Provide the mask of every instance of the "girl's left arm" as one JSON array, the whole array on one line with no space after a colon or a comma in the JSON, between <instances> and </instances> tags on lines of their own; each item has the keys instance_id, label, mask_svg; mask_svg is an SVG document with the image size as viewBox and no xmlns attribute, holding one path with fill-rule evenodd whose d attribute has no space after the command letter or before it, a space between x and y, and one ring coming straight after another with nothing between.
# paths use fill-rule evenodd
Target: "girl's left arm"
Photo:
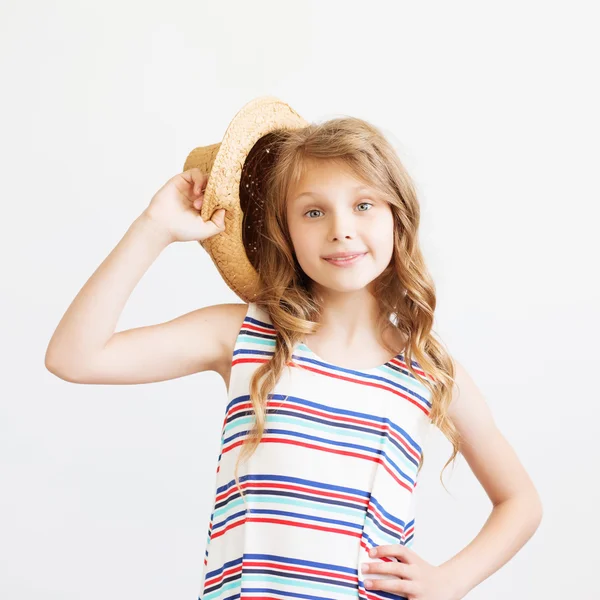
<instances>
[{"instance_id":1,"label":"girl's left arm","mask_svg":"<svg viewBox=\"0 0 600 600\"><path fill-rule=\"evenodd\" d=\"M460 598L504 565L518 552L537 530L542 518L542 506L540 498L531 480L512 447L497 427L482 394L462 365L455 360L455 386L449 410L449 415L462 437L461 452L492 503L493 508L489 517L476 537L456 555L438 567L446 575L456 592L454 598Z\"/></svg>"}]
</instances>

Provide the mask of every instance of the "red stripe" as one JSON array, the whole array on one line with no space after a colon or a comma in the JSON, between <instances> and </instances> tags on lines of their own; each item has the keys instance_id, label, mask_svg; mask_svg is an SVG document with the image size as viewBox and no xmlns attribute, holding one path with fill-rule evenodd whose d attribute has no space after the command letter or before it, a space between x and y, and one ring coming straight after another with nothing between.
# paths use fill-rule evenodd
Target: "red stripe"
<instances>
[{"instance_id":1,"label":"red stripe","mask_svg":"<svg viewBox=\"0 0 600 600\"><path fill-rule=\"evenodd\" d=\"M249 522L271 523L276 524L293 526L307 529L323 531L331 533L337 533L348 536L360 538L362 536L362 532L347 531L331 527L317 525L271 518L250 517L246 519Z\"/></svg>"},{"instance_id":2,"label":"red stripe","mask_svg":"<svg viewBox=\"0 0 600 600\"><path fill-rule=\"evenodd\" d=\"M271 438L265 436L261 439L261 443L280 443L289 444L294 446L312 449L328 452L336 454L354 457L372 461L381 465L392 477L397 483L412 493L412 488L396 476L390 469L386 463L379 458L367 456L353 452L328 448L323 446L279 438ZM243 439L237 441L229 446L223 448L223 454L232 450L241 445L244 441Z\"/></svg>"},{"instance_id":3,"label":"red stripe","mask_svg":"<svg viewBox=\"0 0 600 600\"><path fill-rule=\"evenodd\" d=\"M313 574L319 576L324 576L341 580L347 580L356 583L358 579L354 576L341 573L337 571L324 569L310 568L284 564L272 561L245 560L244 563L244 567L261 567L272 568L281 571L300 573Z\"/></svg>"},{"instance_id":4,"label":"red stripe","mask_svg":"<svg viewBox=\"0 0 600 600\"><path fill-rule=\"evenodd\" d=\"M271 489L295 491L301 493L314 493L315 496L352 502L367 508L382 524L402 535L404 531L400 527L386 518L367 498L329 491L314 487L289 484L282 484L275 482L247 482L240 486L244 492L250 487L253 489ZM232 488L217 496L217 502L224 501L230 495L237 492L237 488Z\"/></svg>"},{"instance_id":5,"label":"red stripe","mask_svg":"<svg viewBox=\"0 0 600 600\"><path fill-rule=\"evenodd\" d=\"M273 339L275 339L274 329L270 329L266 327L257 326L257 325L248 322L244 322L242 326L242 329L247 329L259 332L268 334L273 336Z\"/></svg>"},{"instance_id":6,"label":"red stripe","mask_svg":"<svg viewBox=\"0 0 600 600\"><path fill-rule=\"evenodd\" d=\"M380 383L360 380L339 374L330 373L316 368L303 365L293 365L310 371L318 373L338 379L383 389L391 392L403 398L417 407L428 416L429 415L429 411L428 407L424 407L416 401L411 398L400 391Z\"/></svg>"},{"instance_id":7,"label":"red stripe","mask_svg":"<svg viewBox=\"0 0 600 600\"><path fill-rule=\"evenodd\" d=\"M325 497L353 502L366 506L368 502L367 498L354 496L342 493L325 490L314 487L274 482L245 482L239 486L244 490L249 487L256 488L263 488L289 490L304 493L309 493L313 491L321 497ZM227 496L237 491L237 488L232 488L218 495L217 500L219 502L226 499Z\"/></svg>"},{"instance_id":8,"label":"red stripe","mask_svg":"<svg viewBox=\"0 0 600 600\"><path fill-rule=\"evenodd\" d=\"M431 413L428 407L424 406L398 390L382 384L357 379L338 374L329 373L316 368L298 364L293 362L288 362L287 365L290 366L300 368L337 379L348 381L354 383L362 384L382 389L393 393L401 397L414 405L422 411L427 417ZM239 358L232 361L232 366L233 366L239 363L262 363L269 362L270 359L250 358Z\"/></svg>"},{"instance_id":9,"label":"red stripe","mask_svg":"<svg viewBox=\"0 0 600 600\"><path fill-rule=\"evenodd\" d=\"M329 420L338 420L342 422L352 423L369 426L380 432L387 431L416 459L420 461L420 454L409 445L404 438L398 435L396 431L388 428L388 423L381 424L366 420L342 415L337 415L316 409L306 407L293 403L293 401L289 402L276 403L273 399L268 399L267 408L272 404L279 408L286 405L296 407L298 412L312 414L317 416L321 416ZM250 401L238 404L230 410L228 417L252 408L252 404Z\"/></svg>"}]
</instances>

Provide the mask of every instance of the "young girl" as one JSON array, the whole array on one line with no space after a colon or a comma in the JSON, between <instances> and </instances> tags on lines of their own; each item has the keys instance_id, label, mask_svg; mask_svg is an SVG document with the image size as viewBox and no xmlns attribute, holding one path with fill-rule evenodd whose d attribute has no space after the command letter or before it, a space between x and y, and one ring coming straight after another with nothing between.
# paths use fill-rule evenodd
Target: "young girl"
<instances>
[{"instance_id":1,"label":"young girl","mask_svg":"<svg viewBox=\"0 0 600 600\"><path fill-rule=\"evenodd\" d=\"M173 177L162 187L76 297L56 329L47 351L46 368L67 381L98 384L152 383L213 369L223 377L228 393L202 579L201 598L402 598L425 600L457 600L507 562L526 543L540 523L542 511L536 489L509 444L497 428L482 395L459 361L453 360L432 333L436 296L418 244L419 206L413 184L392 147L377 128L362 120L346 117L264 136L276 158L255 191L262 196L261 217L243 244L260 277L260 289L252 302L204 307L162 324L115 332L116 323L132 290L161 251L173 241L206 241L226 230L224 210L215 211L209 221L200 216L208 174L195 167ZM424 455L423 446L431 423L449 438L454 450L446 466L461 452L494 505L490 516L476 538L456 556L435 567L411 549L414 540L415 490Z\"/></svg>"}]
</instances>

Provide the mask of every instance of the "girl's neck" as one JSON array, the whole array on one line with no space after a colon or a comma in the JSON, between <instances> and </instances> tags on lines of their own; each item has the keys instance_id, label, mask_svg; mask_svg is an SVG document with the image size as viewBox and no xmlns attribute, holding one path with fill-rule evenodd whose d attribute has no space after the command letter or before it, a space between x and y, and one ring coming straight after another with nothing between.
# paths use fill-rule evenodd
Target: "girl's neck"
<instances>
[{"instance_id":1,"label":"girl's neck","mask_svg":"<svg viewBox=\"0 0 600 600\"><path fill-rule=\"evenodd\" d=\"M405 349L407 338L390 322L384 331L379 331L379 306L377 300L365 290L352 294L320 294L319 301L321 312L319 329L315 334L303 336L305 343L319 356L368 356L376 364L381 357L384 363L391 353L395 355L400 353Z\"/></svg>"}]
</instances>

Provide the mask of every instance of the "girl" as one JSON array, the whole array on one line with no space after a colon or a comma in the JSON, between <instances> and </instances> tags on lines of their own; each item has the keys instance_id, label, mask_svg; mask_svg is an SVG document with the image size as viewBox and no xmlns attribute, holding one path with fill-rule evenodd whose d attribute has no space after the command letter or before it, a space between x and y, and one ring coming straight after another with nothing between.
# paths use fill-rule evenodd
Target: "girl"
<instances>
[{"instance_id":1,"label":"girl","mask_svg":"<svg viewBox=\"0 0 600 600\"><path fill-rule=\"evenodd\" d=\"M418 244L419 206L413 184L392 147L378 129L361 119L345 117L292 130L272 131L255 146L259 150L267 142L277 157L256 190L263 200L258 236L244 238L246 253L260 276L260 291L252 302L204 307L162 324L115 332L116 323L132 290L161 251L171 242L205 241L225 231L225 210L215 211L209 221L200 217L208 175L195 167L175 176L162 187L75 298L49 342L46 367L64 380L80 383L117 384L156 382L213 369L221 375L229 392L217 468L214 510L209 524L200 598L268 597L327 598L402 598L414 600L457 600L507 562L535 532L543 515L538 493L510 445L497 428L483 397L461 364L451 358L432 332L436 296ZM494 506L478 537L442 565L431 565L411 549L414 538L415 490L424 455L423 446L430 424L436 425L454 445L447 466L461 451Z\"/></svg>"}]
</instances>

